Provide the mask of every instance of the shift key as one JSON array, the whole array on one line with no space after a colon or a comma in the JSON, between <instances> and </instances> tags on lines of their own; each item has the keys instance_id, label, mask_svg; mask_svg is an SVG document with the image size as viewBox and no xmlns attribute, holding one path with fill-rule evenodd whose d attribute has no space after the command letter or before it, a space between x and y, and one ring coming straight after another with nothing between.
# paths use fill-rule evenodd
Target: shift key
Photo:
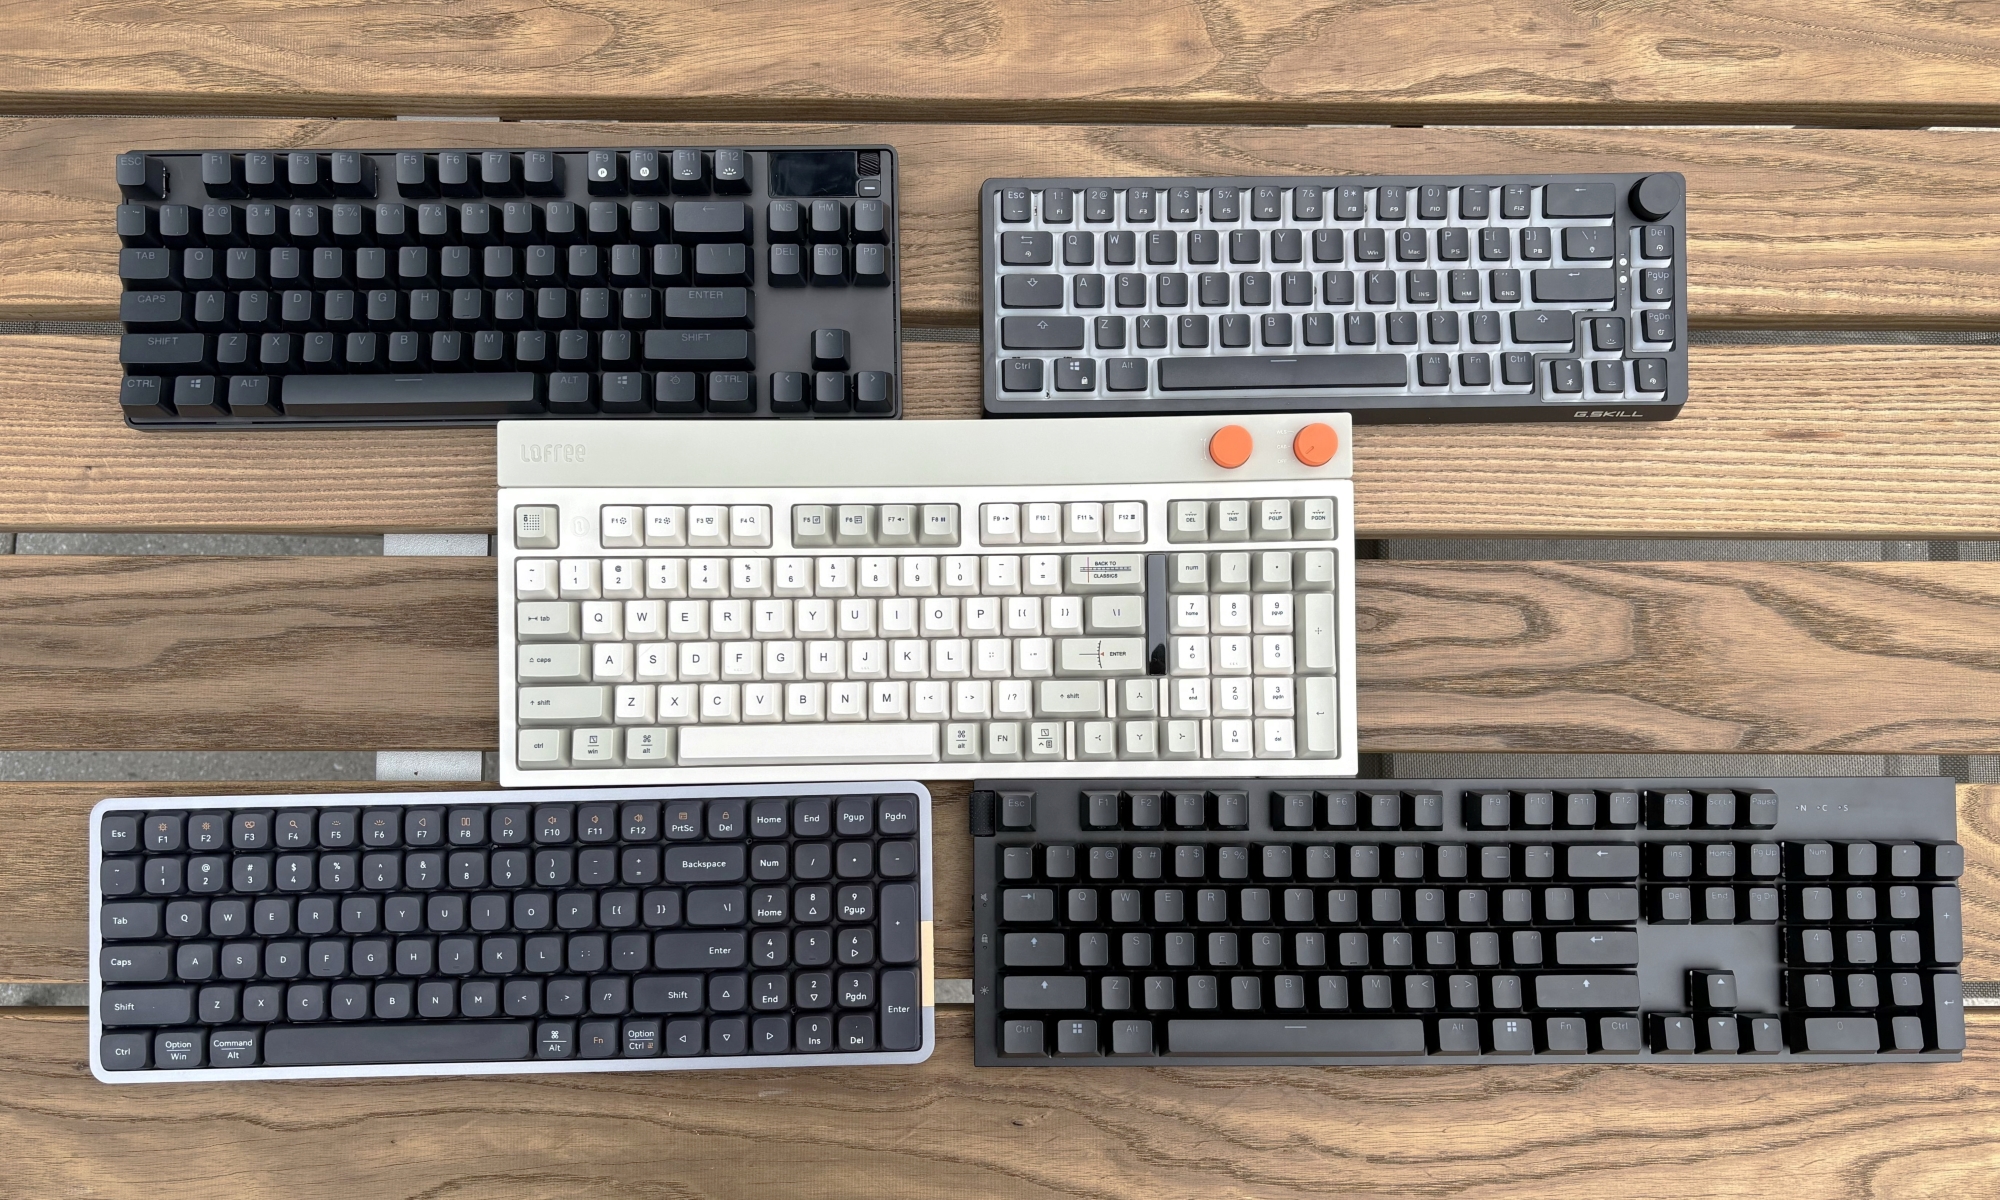
<instances>
[{"instance_id":1,"label":"shift key","mask_svg":"<svg viewBox=\"0 0 2000 1200\"><path fill-rule=\"evenodd\" d=\"M1079 1010L1087 1007L1088 981L1084 976L1010 975L1003 979L1003 1008L1010 1010Z\"/></svg>"},{"instance_id":2,"label":"shift key","mask_svg":"<svg viewBox=\"0 0 2000 1200\"><path fill-rule=\"evenodd\" d=\"M1543 975L1535 979L1536 1002L1539 1007L1563 1009L1594 1008L1637 1009L1640 1003L1638 979L1635 974L1590 974L1586 975Z\"/></svg>"},{"instance_id":3,"label":"shift key","mask_svg":"<svg viewBox=\"0 0 2000 1200\"><path fill-rule=\"evenodd\" d=\"M103 1025L180 1025L192 1020L195 988L191 987L162 987L158 988L105 988L100 995L99 1012Z\"/></svg>"},{"instance_id":4,"label":"shift key","mask_svg":"<svg viewBox=\"0 0 2000 1200\"><path fill-rule=\"evenodd\" d=\"M664 316L671 320L692 320L708 322L733 322L747 325L751 323L751 303L749 290L742 287L670 287L662 290ZM649 335L649 357L651 352Z\"/></svg>"},{"instance_id":5,"label":"shift key","mask_svg":"<svg viewBox=\"0 0 2000 1200\"><path fill-rule=\"evenodd\" d=\"M1044 316L1019 316L1002 318L1002 345L1008 349L1081 349L1085 347L1085 322L1082 317Z\"/></svg>"},{"instance_id":6,"label":"shift key","mask_svg":"<svg viewBox=\"0 0 2000 1200\"><path fill-rule=\"evenodd\" d=\"M748 363L752 353L752 334L746 330L732 329L699 330L677 329L647 331L645 343L645 357L650 360L678 363L697 363L707 365L739 365Z\"/></svg>"}]
</instances>

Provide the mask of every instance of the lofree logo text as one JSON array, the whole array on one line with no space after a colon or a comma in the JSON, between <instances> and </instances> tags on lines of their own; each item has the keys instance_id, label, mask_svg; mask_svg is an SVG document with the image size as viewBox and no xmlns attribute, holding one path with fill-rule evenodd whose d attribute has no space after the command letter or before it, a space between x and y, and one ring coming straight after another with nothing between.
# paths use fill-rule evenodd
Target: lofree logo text
<instances>
[{"instance_id":1,"label":"lofree logo text","mask_svg":"<svg viewBox=\"0 0 2000 1200\"><path fill-rule=\"evenodd\" d=\"M539 464L546 463L551 464L564 463L579 464L585 462L587 450L586 445L575 443L523 444L521 451L523 462Z\"/></svg>"}]
</instances>

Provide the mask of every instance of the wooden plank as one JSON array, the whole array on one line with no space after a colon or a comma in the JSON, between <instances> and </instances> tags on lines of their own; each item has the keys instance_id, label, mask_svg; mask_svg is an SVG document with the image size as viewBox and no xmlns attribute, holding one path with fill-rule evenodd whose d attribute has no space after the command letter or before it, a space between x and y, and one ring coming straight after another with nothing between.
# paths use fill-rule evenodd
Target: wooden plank
<instances>
[{"instance_id":1,"label":"wooden plank","mask_svg":"<svg viewBox=\"0 0 2000 1200\"><path fill-rule=\"evenodd\" d=\"M941 1009L934 1057L916 1067L658 1073L280 1084L101 1086L81 1067L86 1028L77 1010L0 1010L0 1135L10 1147L16 1195L90 1197L212 1197L221 1178L235 1198L651 1195L751 1198L808 1191L831 1200L956 1196L1122 1200L1428 1196L1531 1197L1558 1200L1788 1197L1792 1200L1901 1200L1975 1195L2000 1165L2000 1018L1974 1009L1966 1062L1956 1065L1614 1067L1601 1065L1428 1068L974 1069L967 1009Z\"/></svg>"},{"instance_id":2,"label":"wooden plank","mask_svg":"<svg viewBox=\"0 0 2000 1200\"><path fill-rule=\"evenodd\" d=\"M497 736L495 564L491 558L212 558L40 556L0 556L0 590L9 597L0 621L0 659L10 684L0 690L0 725L16 726L0 745L114 749L353 748L468 748L494 745Z\"/></svg>"},{"instance_id":3,"label":"wooden plank","mask_svg":"<svg viewBox=\"0 0 2000 1200\"><path fill-rule=\"evenodd\" d=\"M1364 561L1358 564L1360 731L1363 751L1461 750L1794 753L1992 753L2000 746L2000 565L1985 563L1427 563ZM0 691L0 749L339 749L492 747L498 738L492 559L238 558L0 556L0 666L16 684Z\"/></svg>"},{"instance_id":4,"label":"wooden plank","mask_svg":"<svg viewBox=\"0 0 2000 1200\"><path fill-rule=\"evenodd\" d=\"M1246 0L1191 6L1160 0L1011 0L966 12L958 7L881 9L850 0L657 6L638 0L522 4L472 0L425 5L420 14L385 0L278 5L251 0L133 10L17 1L0 10L0 100L10 111L355 114L472 113L508 116L902 119L1170 120L1195 104L1223 119L1421 123L1454 120L1853 122L1908 125L1981 123L2000 113L2000 33L1957 10L1875 3L1577 7L1557 0L1532 0L1497 10L1474 0L1437 0L1394 6L1262 5Z\"/></svg>"},{"instance_id":5,"label":"wooden plank","mask_svg":"<svg viewBox=\"0 0 2000 1200\"><path fill-rule=\"evenodd\" d=\"M11 829L34 831L31 836L0 840L0 982L72 982L88 979L88 815L92 806L106 797L201 796L376 791L387 793L485 789L493 785L420 785L341 781L337 782L175 783L0 783L0 811ZM971 977L971 842L967 835L966 782L929 783L933 798L935 972L938 978ZM1984 945L1975 933L1970 944Z\"/></svg>"},{"instance_id":6,"label":"wooden plank","mask_svg":"<svg viewBox=\"0 0 2000 1200\"><path fill-rule=\"evenodd\" d=\"M1689 314L1698 327L1993 327L2000 324L2000 274L1983 265L2000 261L2000 133L1771 129L1331 128L1090 126L489 124L346 121L136 119L16 120L0 121L0 166L15 185L0 192L0 319L115 320L117 306L116 245L107 206L118 202L109 159L127 148L321 145L358 147L831 142L891 143L901 151L901 270L906 324L976 324L979 305L977 187L988 176L1678 170L1689 176Z\"/></svg>"},{"instance_id":7,"label":"wooden plank","mask_svg":"<svg viewBox=\"0 0 2000 1200\"><path fill-rule=\"evenodd\" d=\"M1695 396L1679 419L1663 424L1369 426L1356 435L1357 525L1363 538L1442 536L2000 538L2000 474L1990 467L2000 425L1989 382L2000 375L2000 351L1992 347L1906 346L1695 346L1690 356ZM490 531L493 527L494 471L490 430L142 433L124 427L115 408L115 342L105 337L0 337L0 460L8 463L7 486L0 490L0 530ZM906 416L976 418L979 414L978 348L963 344L905 342Z\"/></svg>"}]
</instances>

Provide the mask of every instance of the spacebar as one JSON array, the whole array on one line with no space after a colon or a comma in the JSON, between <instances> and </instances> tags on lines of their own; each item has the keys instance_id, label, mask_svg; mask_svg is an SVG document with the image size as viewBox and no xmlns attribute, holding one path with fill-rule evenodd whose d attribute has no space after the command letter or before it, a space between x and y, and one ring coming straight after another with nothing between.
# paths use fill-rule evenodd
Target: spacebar
<instances>
[{"instance_id":1,"label":"spacebar","mask_svg":"<svg viewBox=\"0 0 2000 1200\"><path fill-rule=\"evenodd\" d=\"M1330 1019L1322 1020L1174 1020L1167 1022L1170 1053L1228 1055L1421 1055L1426 1053L1423 1023L1416 1019Z\"/></svg>"},{"instance_id":2,"label":"spacebar","mask_svg":"<svg viewBox=\"0 0 2000 1200\"><path fill-rule=\"evenodd\" d=\"M266 1065L277 1066L515 1061L532 1057L532 1025L527 1022L482 1022L450 1024L347 1024L270 1027L265 1035L263 1057Z\"/></svg>"},{"instance_id":3,"label":"spacebar","mask_svg":"<svg viewBox=\"0 0 2000 1200\"><path fill-rule=\"evenodd\" d=\"M1401 354L1338 354L1334 355L1266 356L1170 357L1159 360L1159 388L1166 391L1185 390L1289 388L1398 387L1407 384L1407 361Z\"/></svg>"},{"instance_id":4,"label":"spacebar","mask_svg":"<svg viewBox=\"0 0 2000 1200\"><path fill-rule=\"evenodd\" d=\"M680 729L677 762L680 767L768 764L919 763L939 761L939 725L931 722L874 724L690 725Z\"/></svg>"},{"instance_id":5,"label":"spacebar","mask_svg":"<svg viewBox=\"0 0 2000 1200\"><path fill-rule=\"evenodd\" d=\"M542 413L543 409L536 399L536 375L524 372L409 375L297 375L284 378L281 401L286 414L293 417L337 417L371 419L407 417L476 417Z\"/></svg>"}]
</instances>

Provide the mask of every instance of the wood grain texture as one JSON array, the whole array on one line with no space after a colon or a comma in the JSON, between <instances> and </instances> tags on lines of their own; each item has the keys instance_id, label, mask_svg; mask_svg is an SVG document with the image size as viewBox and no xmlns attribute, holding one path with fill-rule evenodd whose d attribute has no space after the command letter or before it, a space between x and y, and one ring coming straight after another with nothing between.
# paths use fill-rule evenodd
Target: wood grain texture
<instances>
[{"instance_id":1,"label":"wood grain texture","mask_svg":"<svg viewBox=\"0 0 2000 1200\"><path fill-rule=\"evenodd\" d=\"M1704 748L1832 753L1987 752L2000 737L2000 564L1554 563L1443 563L1359 562L1357 601L1361 730L1365 749L1616 751Z\"/></svg>"},{"instance_id":2,"label":"wood grain texture","mask_svg":"<svg viewBox=\"0 0 2000 1200\"><path fill-rule=\"evenodd\" d=\"M19 556L0 556L0 667L9 681L0 694L0 746L65 745L110 749L337 748L462 748L492 746L497 738L495 560L488 558L222 558Z\"/></svg>"},{"instance_id":3,"label":"wood grain texture","mask_svg":"<svg viewBox=\"0 0 2000 1200\"><path fill-rule=\"evenodd\" d=\"M1886 345L1836 347L1696 346L1690 354L1694 393L1681 418L1659 425L1369 426L1356 435L1357 529L1363 538L1444 536L2000 538L2000 473L1992 469L1992 447L2000 442L2000 348ZM0 530L490 531L493 527L494 464L490 429L147 434L125 428L115 408L115 343L106 337L0 336L0 460L8 464L7 485L0 489ZM977 346L906 341L904 351L905 412L910 418L977 418L980 412Z\"/></svg>"},{"instance_id":4,"label":"wood grain texture","mask_svg":"<svg viewBox=\"0 0 2000 1200\"><path fill-rule=\"evenodd\" d=\"M0 982L76 982L88 979L88 817L91 807L106 797L200 796L367 791L390 795L445 790L485 790L493 785L423 785L344 782L258 783L0 783L0 811L9 828L35 831L32 837L0 840ZM970 838L967 834L967 782L932 782L934 966L937 978L970 978L972 971ZM1992 928L2000 945L2000 921L1984 925L1968 911L1969 928ZM1973 932L1967 945L1984 947L1983 933ZM1994 954L1994 975L2000 977L2000 953ZM1967 842L1970 857L1979 862L1979 851ZM9 1194L0 1180L0 1196Z\"/></svg>"},{"instance_id":5,"label":"wood grain texture","mask_svg":"<svg viewBox=\"0 0 2000 1200\"><path fill-rule=\"evenodd\" d=\"M1428 563L1365 561L1358 564L1360 735L1363 751L1992 753L2000 742L2000 564L1558 563ZM0 749L271 749L492 748L497 740L493 559L0 557L0 667L18 684L0 691Z\"/></svg>"},{"instance_id":6,"label":"wood grain texture","mask_svg":"<svg viewBox=\"0 0 2000 1200\"><path fill-rule=\"evenodd\" d=\"M13 0L0 9L0 101L16 112L482 113L506 116L770 118L1164 120L1196 105L1229 119L1418 123L1470 119L1592 121L1685 120L1895 124L1972 123L2000 113L2000 40L1986 5L1857 0L1827 5L1721 0L1665 5L1537 0L1497 7L1471 0L1378 4L1141 0L980 0L970 3L751 0L662 6L639 0L429 0L162 0L135 6L88 0Z\"/></svg>"},{"instance_id":7,"label":"wood grain texture","mask_svg":"<svg viewBox=\"0 0 2000 1200\"><path fill-rule=\"evenodd\" d=\"M976 325L979 306L978 185L991 176L1593 171L1680 170L1689 177L1689 313L1698 327L2000 327L2000 133L1809 129L1291 128L1210 126L1093 126L492 124L356 121L135 119L36 120L0 119L0 283L0 319L115 320L118 294L111 158L127 149L324 146L380 148L509 145L888 143L900 151L900 260L906 324Z\"/></svg>"},{"instance_id":8,"label":"wood grain texture","mask_svg":"<svg viewBox=\"0 0 2000 1200\"><path fill-rule=\"evenodd\" d=\"M11 1149L9 1196L206 1197L374 1198L660 1197L717 1200L803 1194L835 1200L917 1197L1095 1198L1102 1200L1264 1200L1407 1196L1559 1200L1787 1197L1791 1200L1954 1200L1982 1193L2000 1165L2000 1018L1974 1009L1965 1063L1954 1065L1791 1066L1076 1069L972 1068L968 1009L941 1009L936 1054L916 1067L211 1085L101 1086L84 1069L85 1020L74 1010L0 1010L0 1134Z\"/></svg>"}]
</instances>

